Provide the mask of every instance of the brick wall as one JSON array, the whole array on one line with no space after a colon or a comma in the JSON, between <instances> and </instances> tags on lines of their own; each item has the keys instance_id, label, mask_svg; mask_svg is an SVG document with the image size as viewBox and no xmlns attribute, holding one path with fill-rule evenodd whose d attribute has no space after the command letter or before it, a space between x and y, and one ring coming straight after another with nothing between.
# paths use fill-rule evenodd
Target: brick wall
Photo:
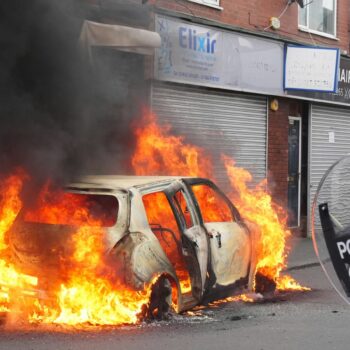
<instances>
[{"instance_id":1,"label":"brick wall","mask_svg":"<svg viewBox=\"0 0 350 350\"><path fill-rule=\"evenodd\" d=\"M339 40L325 38L325 37L313 34L311 39L310 34L298 30L298 6L295 2L291 4L281 19L281 28L276 31L270 29L266 29L269 25L269 20L271 16L278 17L284 9L288 0L221 0L220 4L223 8L223 11L198 4L185 0L149 0L149 4L155 4L159 7L213 20L227 24L258 32L269 32L279 37L303 42L307 44L328 45L334 47L338 47L344 50L349 50L349 0L338 0L337 21L337 37Z\"/></svg>"},{"instance_id":2,"label":"brick wall","mask_svg":"<svg viewBox=\"0 0 350 350\"><path fill-rule=\"evenodd\" d=\"M287 209L287 196L288 184L287 180L288 172L288 130L289 124L288 120L290 104L288 100L278 98L279 108L276 112L269 110L268 131L268 182L269 188L273 196L275 202Z\"/></svg>"}]
</instances>

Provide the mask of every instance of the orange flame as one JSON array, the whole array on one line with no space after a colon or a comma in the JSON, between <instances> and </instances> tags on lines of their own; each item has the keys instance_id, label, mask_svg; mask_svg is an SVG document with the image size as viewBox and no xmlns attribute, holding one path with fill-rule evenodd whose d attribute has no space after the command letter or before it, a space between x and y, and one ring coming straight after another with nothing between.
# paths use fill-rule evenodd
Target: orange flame
<instances>
[{"instance_id":1,"label":"orange flame","mask_svg":"<svg viewBox=\"0 0 350 350\"><path fill-rule=\"evenodd\" d=\"M8 177L1 183L0 188L1 197L0 200L0 311L4 312L9 310L9 306L11 294L11 290L18 288L24 288L28 285L36 286L37 282L37 278L20 274L19 274L14 267L8 260L7 253L8 244L6 240L6 234L12 225L22 207L22 203L20 196L24 182L27 178L27 175L21 170L17 170L14 174Z\"/></svg>"},{"instance_id":2,"label":"orange flame","mask_svg":"<svg viewBox=\"0 0 350 350\"><path fill-rule=\"evenodd\" d=\"M43 304L34 298L35 294L30 291L27 287L36 287L38 283L38 278L21 274L16 271L14 267L5 260L0 260L0 312L11 311L17 305L11 305L11 299L18 289L22 291L21 298L26 295L32 298L21 300L22 312L26 310L30 322L75 324L88 323L95 325L116 325L137 322L139 314L143 305L148 302L150 295L150 287L138 292L127 287L115 276L116 272L105 260L105 248L103 238L104 234L101 221L92 218L84 206L84 202L77 197L57 191L53 192L48 183L41 192L36 208L26 214L26 219L45 223L64 222L82 224L76 230L72 237L73 253L68 264L70 268L66 272L66 280L56 292L53 302L49 304ZM0 216L0 243L2 248L8 248L4 238L6 232L12 225L22 205L20 198L20 193L23 182L23 176L13 175L3 182L3 187ZM53 202L48 201L48 198L56 198Z\"/></svg>"},{"instance_id":3,"label":"orange flame","mask_svg":"<svg viewBox=\"0 0 350 350\"><path fill-rule=\"evenodd\" d=\"M256 243L257 263L256 271L269 278L277 283L277 289L304 289L290 277L280 276L281 271L286 267L286 259L288 252L286 241L290 236L290 232L286 227L286 215L283 209L275 204L267 190L267 181L265 180L252 189L248 186L252 181L252 175L246 170L236 166L234 160L223 154L222 158L233 191L229 195L245 219L253 223L258 239ZM212 161L203 148L185 143L184 138L170 134L171 127L167 125L158 125L154 114L146 113L142 125L136 129L135 134L137 138L136 151L131 161L136 175L168 175L206 177L214 180ZM214 210L211 210L211 205L216 202L213 197L212 200L207 202L204 210L208 216L215 215ZM205 193L196 193L197 197L205 196Z\"/></svg>"},{"instance_id":4,"label":"orange flame","mask_svg":"<svg viewBox=\"0 0 350 350\"><path fill-rule=\"evenodd\" d=\"M218 300L211 303L211 305L219 305L231 302L236 302L253 303L256 301L261 299L263 297L257 295L241 294L240 295L228 297L227 298Z\"/></svg>"},{"instance_id":5,"label":"orange flame","mask_svg":"<svg viewBox=\"0 0 350 350\"><path fill-rule=\"evenodd\" d=\"M6 233L12 225L18 214L22 206L22 202L20 198L20 193L22 189L23 183L27 177L22 170L18 170L16 173L10 176L3 181L0 186L0 195L1 193L0 202L0 251L7 248L7 244L5 241L5 235Z\"/></svg>"},{"instance_id":6,"label":"orange flame","mask_svg":"<svg viewBox=\"0 0 350 350\"><path fill-rule=\"evenodd\" d=\"M82 227L78 229L73 238L74 244L74 253L72 259L73 266L68 272L68 282L61 285L60 289L57 294L57 301L58 305L54 308L50 308L40 307L37 313L32 316L31 321L40 321L46 323L60 323L72 325L87 323L95 325L115 325L136 323L143 304L147 303L150 295L148 289L144 292L137 292L128 288L119 281L112 281L110 277L113 273L109 266L105 265L103 256L104 250L101 237L103 233L96 222L96 227ZM103 268L104 275L102 276L97 272Z\"/></svg>"},{"instance_id":7,"label":"orange flame","mask_svg":"<svg viewBox=\"0 0 350 350\"><path fill-rule=\"evenodd\" d=\"M108 218L91 216L86 202L71 194L53 190L49 183L45 185L35 206L25 213L25 220L37 223L58 223L75 227L69 243L72 249L71 255L62 262L65 272L64 280L54 292L53 299L50 303L40 303L31 292L39 285L40 277L25 275L16 270L9 260L6 232L10 229L22 206L20 195L26 175L21 171L5 179L0 186L0 311L11 311L11 300L16 299L16 290L22 290L30 297L30 301L25 301L25 309L31 322L75 324L88 323L96 325L114 325L130 323L136 323L143 305L148 302L150 295L150 286L145 286L144 292L130 289L118 276L118 267L106 262L106 248L104 242L105 228ZM266 190L266 180L253 188L249 187L252 178L249 172L236 166L233 160L224 155L222 159L226 168L232 189L230 196L246 220L254 224L257 240L257 271L276 282L279 290L304 289L289 276L280 276L281 271L286 267L286 241L291 233L287 230L283 209L275 205ZM200 147L184 143L184 139L170 134L170 126L159 126L154 115L148 114L142 125L136 128L135 133L137 142L132 164L137 175L175 175L214 178L212 161ZM149 221L161 228L167 224L168 231L178 234L176 223L171 224L163 198L149 199L145 195L144 202ZM182 292L191 292L190 278L183 262L177 255L170 259L179 278ZM207 216L214 215L215 195L198 192L197 196L205 198L207 203L205 209ZM226 300L237 300L252 301L250 297L244 295ZM162 248L167 251L169 239ZM163 213L162 217L157 216L154 212ZM222 212L220 216L225 217L226 213Z\"/></svg>"},{"instance_id":8,"label":"orange flame","mask_svg":"<svg viewBox=\"0 0 350 350\"><path fill-rule=\"evenodd\" d=\"M179 279L181 291L183 293L191 292L191 283L189 274L184 260L182 254L181 247L179 247L177 242L181 242L181 235L178 229L177 224L172 213L172 210L164 193L157 192L143 196L143 200L145 207L148 220L164 251L173 265Z\"/></svg>"},{"instance_id":9,"label":"orange flame","mask_svg":"<svg viewBox=\"0 0 350 350\"><path fill-rule=\"evenodd\" d=\"M242 214L248 221L254 223L255 227L258 231L259 239L256 249L257 255L257 260L256 271L269 278L276 281L278 289L284 289L283 285L279 283L280 273L286 266L286 257L288 252L286 248L286 240L291 236L290 231L286 229L286 216L282 208L273 203L271 196L266 190L267 184L265 180L260 183L253 189L248 188L248 184L252 182L252 175L246 170L236 166L234 161L226 156L222 156L232 188L237 195L230 195L235 199L234 201Z\"/></svg>"},{"instance_id":10,"label":"orange flame","mask_svg":"<svg viewBox=\"0 0 350 350\"><path fill-rule=\"evenodd\" d=\"M197 176L200 174L204 177L208 177L213 173L212 169L212 165L210 161L205 155L204 150L194 145L185 144L183 137L171 135L170 132L171 126L167 125L160 127L157 123L155 115L150 113L145 112L145 116L140 126L135 129L135 134L137 142L135 151L131 162L136 175L174 175Z\"/></svg>"},{"instance_id":11,"label":"orange flame","mask_svg":"<svg viewBox=\"0 0 350 350\"><path fill-rule=\"evenodd\" d=\"M136 323L143 305L148 302L150 295L150 287L140 292L131 289L121 282L117 275L118 271L117 267L106 263L106 250L104 242L104 233L103 222L99 219L92 218L82 200L73 194L67 194L60 192L47 192L47 186L39 197L39 201L44 205L37 210L28 213L27 218L40 220L44 222L72 222L76 225L80 225L72 236L73 253L69 262L69 268L66 272L67 283L62 284L56 296L57 300L57 306L49 308L38 304L36 312L31 318L32 322L40 321L46 323L62 323L72 325L87 323L95 325L114 325ZM56 199L48 205L47 198L52 197Z\"/></svg>"},{"instance_id":12,"label":"orange flame","mask_svg":"<svg viewBox=\"0 0 350 350\"><path fill-rule=\"evenodd\" d=\"M291 277L287 275L282 275L284 276L279 276L277 280L277 286L278 290L285 291L309 291L312 289L311 288L303 286Z\"/></svg>"}]
</instances>

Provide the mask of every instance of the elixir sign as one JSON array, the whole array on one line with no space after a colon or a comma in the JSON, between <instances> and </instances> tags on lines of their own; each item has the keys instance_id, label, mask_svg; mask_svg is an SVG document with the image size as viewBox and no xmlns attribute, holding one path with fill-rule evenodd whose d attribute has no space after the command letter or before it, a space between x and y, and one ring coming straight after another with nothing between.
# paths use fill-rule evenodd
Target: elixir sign
<instances>
[{"instance_id":1,"label":"elixir sign","mask_svg":"<svg viewBox=\"0 0 350 350\"><path fill-rule=\"evenodd\" d=\"M225 89L274 94L283 94L282 86L283 70L283 44L266 39L262 39L201 25L195 25L191 23L157 15L156 20L156 30L161 37L162 42L160 48L156 50L155 63L155 78L159 80L187 83L194 85L217 87Z\"/></svg>"},{"instance_id":2,"label":"elixir sign","mask_svg":"<svg viewBox=\"0 0 350 350\"><path fill-rule=\"evenodd\" d=\"M205 35L198 35L196 30L186 27L188 26L183 26L179 28L179 44L182 48L205 53L211 54L215 54L215 45L217 41L211 38L209 30Z\"/></svg>"},{"instance_id":3,"label":"elixir sign","mask_svg":"<svg viewBox=\"0 0 350 350\"><path fill-rule=\"evenodd\" d=\"M183 22L179 22L159 16L157 16L156 23L156 31L160 34L162 41L161 48L157 50L156 59L156 77L161 80L181 81L190 82L192 81L213 84L221 84L223 73L223 62L224 58L222 54L223 46L223 37L222 32L206 28L206 27L191 25Z\"/></svg>"}]
</instances>

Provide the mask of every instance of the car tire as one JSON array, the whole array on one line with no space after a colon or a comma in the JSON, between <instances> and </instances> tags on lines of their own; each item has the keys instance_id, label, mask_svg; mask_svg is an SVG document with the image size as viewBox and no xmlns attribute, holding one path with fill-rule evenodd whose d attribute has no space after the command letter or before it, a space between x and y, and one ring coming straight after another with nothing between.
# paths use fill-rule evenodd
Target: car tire
<instances>
[{"instance_id":1,"label":"car tire","mask_svg":"<svg viewBox=\"0 0 350 350\"><path fill-rule=\"evenodd\" d=\"M149 320L165 320L169 319L172 305L172 286L170 280L165 276L160 276L156 282L152 285L151 292L150 300L147 306L146 318Z\"/></svg>"},{"instance_id":2,"label":"car tire","mask_svg":"<svg viewBox=\"0 0 350 350\"><path fill-rule=\"evenodd\" d=\"M264 296L264 298L272 297L274 294L276 290L276 282L270 278L265 276L261 273L257 272L255 276L255 292L260 294Z\"/></svg>"}]
</instances>

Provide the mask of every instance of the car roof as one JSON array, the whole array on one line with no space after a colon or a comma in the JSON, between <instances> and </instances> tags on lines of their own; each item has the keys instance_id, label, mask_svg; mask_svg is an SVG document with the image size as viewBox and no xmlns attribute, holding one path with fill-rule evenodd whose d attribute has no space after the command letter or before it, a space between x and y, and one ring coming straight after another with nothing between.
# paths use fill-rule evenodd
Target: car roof
<instances>
[{"instance_id":1,"label":"car roof","mask_svg":"<svg viewBox=\"0 0 350 350\"><path fill-rule=\"evenodd\" d=\"M72 183L68 184L67 188L76 187L83 188L90 187L110 189L124 189L126 190L132 187L138 187L157 184L158 183L170 182L176 180L182 179L187 177L175 176L137 176L115 175L90 175L88 176L84 176L79 178Z\"/></svg>"}]
</instances>

